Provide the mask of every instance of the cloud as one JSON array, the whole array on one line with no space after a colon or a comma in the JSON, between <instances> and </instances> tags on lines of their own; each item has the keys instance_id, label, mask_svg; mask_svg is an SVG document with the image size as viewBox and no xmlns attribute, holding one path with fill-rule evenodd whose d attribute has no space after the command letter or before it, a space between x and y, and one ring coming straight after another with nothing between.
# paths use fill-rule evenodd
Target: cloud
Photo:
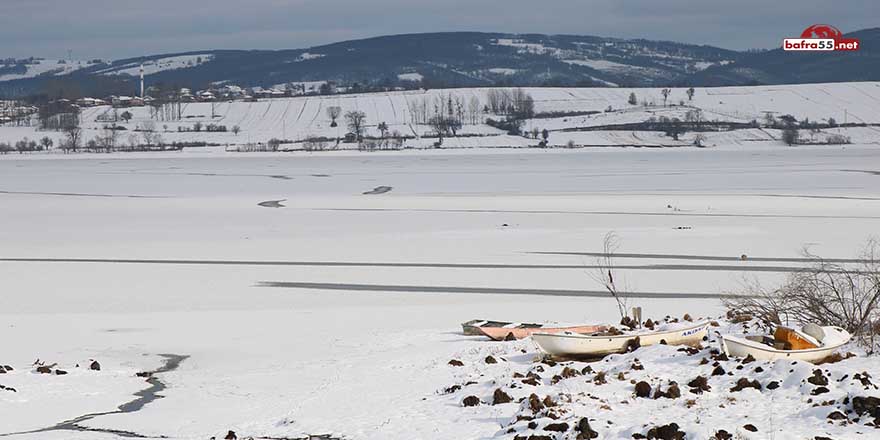
<instances>
[{"instance_id":1,"label":"cloud","mask_svg":"<svg viewBox=\"0 0 880 440\"><path fill-rule=\"evenodd\" d=\"M470 30L533 33L562 33L671 40L732 48L775 47L781 38L799 34L802 29L813 23L830 23L846 31L875 26L878 21L874 0L838 0L831 9L823 0L778 1L740 0L733 2L701 2L690 0L553 0L538 3L533 0L447 0L443 2L415 0L143 0L3 0L0 4L0 56L65 56L70 49L77 58L114 58L201 49L273 49L306 47L348 39L399 33Z\"/></svg>"}]
</instances>

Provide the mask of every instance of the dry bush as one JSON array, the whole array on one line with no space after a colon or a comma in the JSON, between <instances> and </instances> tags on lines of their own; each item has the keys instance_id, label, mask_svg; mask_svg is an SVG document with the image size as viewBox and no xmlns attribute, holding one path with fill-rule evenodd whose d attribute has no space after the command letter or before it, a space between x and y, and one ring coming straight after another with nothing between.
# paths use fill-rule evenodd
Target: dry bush
<instances>
[{"instance_id":1,"label":"dry bush","mask_svg":"<svg viewBox=\"0 0 880 440\"><path fill-rule=\"evenodd\" d=\"M312 136L308 136L303 142L303 146L304 150L309 151L323 151L327 149L327 141L323 138Z\"/></svg>"},{"instance_id":2,"label":"dry bush","mask_svg":"<svg viewBox=\"0 0 880 440\"><path fill-rule=\"evenodd\" d=\"M620 316L623 320L628 317L627 285L617 272L615 262L615 255L620 246L620 238L613 232L608 232L604 238L603 243L603 252L601 256L597 257L596 265L596 269L590 276L605 288L616 302Z\"/></svg>"},{"instance_id":3,"label":"dry bush","mask_svg":"<svg viewBox=\"0 0 880 440\"><path fill-rule=\"evenodd\" d=\"M845 329L870 351L874 350L880 315L880 242L871 238L866 244L857 262L849 263L830 262L804 249L803 255L811 261L805 270L791 273L780 287L770 290L764 288L755 282L747 286L743 295L728 298L723 301L726 308L735 313L752 315L767 322L778 324L795 323L799 324L814 323L825 326L837 326Z\"/></svg>"}]
</instances>

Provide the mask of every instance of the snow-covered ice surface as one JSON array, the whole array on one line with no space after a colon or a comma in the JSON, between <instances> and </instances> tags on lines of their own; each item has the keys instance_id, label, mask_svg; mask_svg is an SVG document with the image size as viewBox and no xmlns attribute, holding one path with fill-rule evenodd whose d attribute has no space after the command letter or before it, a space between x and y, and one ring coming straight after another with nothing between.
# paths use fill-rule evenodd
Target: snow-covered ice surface
<instances>
[{"instance_id":1,"label":"snow-covered ice surface","mask_svg":"<svg viewBox=\"0 0 880 440\"><path fill-rule=\"evenodd\" d=\"M601 438L630 438L656 424L677 422L690 438L703 438L721 428L748 438L873 438L866 418L845 427L824 418L848 394L878 395L851 381L857 371L877 372L877 359L859 357L822 367L830 376L829 394L809 396L814 387L800 383L812 366L752 363L737 371L735 361L719 361L733 376L710 377L711 392L692 396L685 383L714 369L699 363L709 350L690 356L671 347L647 348L591 366L608 373L608 385L595 385L590 374L550 383L564 366L582 370L587 364L544 366L539 386L519 385L513 374L537 369L533 342L499 343L461 336L459 323L473 318L594 323L615 322L616 308L587 273L594 259L577 253L601 251L602 236L613 229L622 240L620 268L648 317L721 315L718 299L652 299L658 293L716 294L737 290L745 277L776 282L798 262L740 260L740 256L777 258L797 256L803 245L826 257L851 257L880 223L880 149L875 145L788 148L763 144L697 149L467 150L238 154L206 149L150 154L0 156L0 324L3 330L0 364L14 367L0 382L18 392L0 390L0 434L36 431L88 414L107 413L77 423L102 432L51 431L6 436L13 439L113 438L112 431L201 440L233 430L240 435L278 437L330 433L352 439L485 439L537 434L564 437L544 430L550 419L511 423L528 412L517 403L462 407L461 399L472 394L485 401L500 387L516 399L533 393L560 401L559 421L572 425L585 416ZM155 375L167 388L136 412L115 412L150 385L134 373L160 369L167 354L189 356L176 369ZM663 386L675 379L683 390L681 399L635 399L631 378ZM779 390L727 392L738 377L760 365L765 372L751 375L763 385L781 380ZM63 376L35 374L30 366L37 358L70 372ZM645 368L616 377L638 358ZM90 358L101 362L102 371L87 371ZM476 381L449 395L444 388ZM449 359L460 359L465 367L447 366ZM702 256L724 256L728 260L710 261ZM272 209L259 202L281 201ZM488 354L500 363L485 365Z\"/></svg>"}]
</instances>

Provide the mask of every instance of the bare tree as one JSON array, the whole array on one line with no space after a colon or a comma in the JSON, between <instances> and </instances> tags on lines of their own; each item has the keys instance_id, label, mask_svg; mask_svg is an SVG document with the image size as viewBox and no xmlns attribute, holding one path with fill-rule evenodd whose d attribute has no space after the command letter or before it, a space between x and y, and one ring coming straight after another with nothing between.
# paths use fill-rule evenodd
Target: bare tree
<instances>
[{"instance_id":1,"label":"bare tree","mask_svg":"<svg viewBox=\"0 0 880 440\"><path fill-rule=\"evenodd\" d=\"M622 320L626 320L628 316L627 290L625 281L617 272L615 264L615 255L620 245L620 239L613 231L606 234L603 241L603 254L597 258L595 271L591 274L592 278L603 286L617 303L618 310Z\"/></svg>"},{"instance_id":2,"label":"bare tree","mask_svg":"<svg viewBox=\"0 0 880 440\"><path fill-rule=\"evenodd\" d=\"M337 106L329 106L326 110L328 116L331 120L330 127L336 127L338 126L337 122L336 122L341 113L341 108Z\"/></svg>"},{"instance_id":3,"label":"bare tree","mask_svg":"<svg viewBox=\"0 0 880 440\"><path fill-rule=\"evenodd\" d=\"M62 149L66 152L72 151L75 152L78 150L81 145L82 141L81 136L82 136L82 132L81 128L77 125L68 125L63 128L63 131L66 137L64 144L62 145Z\"/></svg>"},{"instance_id":4,"label":"bare tree","mask_svg":"<svg viewBox=\"0 0 880 440\"><path fill-rule=\"evenodd\" d=\"M241 129L239 125L235 125L232 127L232 131L236 136L240 133Z\"/></svg>"},{"instance_id":5,"label":"bare tree","mask_svg":"<svg viewBox=\"0 0 880 440\"><path fill-rule=\"evenodd\" d=\"M363 135L365 131L366 119L366 114L361 111L350 111L345 114L348 128L352 134L354 134L358 143L362 142Z\"/></svg>"},{"instance_id":6,"label":"bare tree","mask_svg":"<svg viewBox=\"0 0 880 440\"><path fill-rule=\"evenodd\" d=\"M467 114L467 118L469 122L473 125L477 124L481 122L481 118L482 108L479 98L476 96L472 96L468 103Z\"/></svg>"},{"instance_id":7,"label":"bare tree","mask_svg":"<svg viewBox=\"0 0 880 440\"><path fill-rule=\"evenodd\" d=\"M870 350L876 349L874 339L880 329L880 307L880 242L873 238L867 241L857 262L846 265L825 260L806 249L801 253L810 260L809 266L799 271L789 274L782 285L773 289L766 289L756 282L746 284L743 294L725 298L723 302L727 309L735 313L751 315L768 323L780 325L816 323L820 325L842 327L852 334Z\"/></svg>"},{"instance_id":8,"label":"bare tree","mask_svg":"<svg viewBox=\"0 0 880 440\"><path fill-rule=\"evenodd\" d=\"M151 119L147 121L143 122L141 129L141 136L147 148L151 148L155 145L160 145L162 142L161 135L155 131L156 125Z\"/></svg>"},{"instance_id":9,"label":"bare tree","mask_svg":"<svg viewBox=\"0 0 880 440\"><path fill-rule=\"evenodd\" d=\"M686 93L689 101L692 101L693 97L695 93L695 89L692 87L691 87L687 89Z\"/></svg>"},{"instance_id":10,"label":"bare tree","mask_svg":"<svg viewBox=\"0 0 880 440\"><path fill-rule=\"evenodd\" d=\"M51 149L54 144L53 140L47 136L43 137L40 141L40 145L42 146L43 150L47 150Z\"/></svg>"},{"instance_id":11,"label":"bare tree","mask_svg":"<svg viewBox=\"0 0 880 440\"><path fill-rule=\"evenodd\" d=\"M663 95L664 101L664 106L666 106L668 97L670 95L671 91L669 88L665 88L661 90L661 94Z\"/></svg>"},{"instance_id":12,"label":"bare tree","mask_svg":"<svg viewBox=\"0 0 880 440\"><path fill-rule=\"evenodd\" d=\"M103 134L96 139L97 144L108 153L114 150L116 146L117 142L118 136L115 125L113 126L109 126L105 125L103 128Z\"/></svg>"}]
</instances>

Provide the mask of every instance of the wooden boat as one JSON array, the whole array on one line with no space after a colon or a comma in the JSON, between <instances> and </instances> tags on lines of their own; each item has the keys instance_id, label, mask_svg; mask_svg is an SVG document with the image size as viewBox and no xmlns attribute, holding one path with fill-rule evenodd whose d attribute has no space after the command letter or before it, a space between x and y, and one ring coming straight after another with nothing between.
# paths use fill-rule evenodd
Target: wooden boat
<instances>
[{"instance_id":1,"label":"wooden boat","mask_svg":"<svg viewBox=\"0 0 880 440\"><path fill-rule=\"evenodd\" d=\"M547 333L573 332L574 333L588 333L604 331L607 327L592 325L555 327L551 324L522 323L482 320L472 320L461 324L465 335L474 336L487 336L494 340L519 339L523 339L528 337L538 330Z\"/></svg>"},{"instance_id":2,"label":"wooden boat","mask_svg":"<svg viewBox=\"0 0 880 440\"><path fill-rule=\"evenodd\" d=\"M481 327L500 327L513 324L509 322L496 321L484 320L475 319L461 324L462 326L463 333L468 336L482 336L484 335L480 330Z\"/></svg>"},{"instance_id":3,"label":"wooden boat","mask_svg":"<svg viewBox=\"0 0 880 440\"><path fill-rule=\"evenodd\" d=\"M797 349L787 349L780 344L776 338L761 334L752 334L739 336L731 335L721 335L723 351L729 356L745 357L749 355L758 360L776 360L780 359L799 360L810 362L820 361L830 356L838 349L850 341L851 335L845 330L839 327L831 326L821 327L825 335L820 341L808 335L798 332L798 337L811 343L812 347Z\"/></svg>"},{"instance_id":4,"label":"wooden boat","mask_svg":"<svg viewBox=\"0 0 880 440\"><path fill-rule=\"evenodd\" d=\"M479 330L486 336L496 341L525 339L537 332L548 334L554 334L566 332L580 334L586 334L604 331L607 329L605 326L591 325L560 327L547 327L541 326L533 327L527 323L524 327L480 327Z\"/></svg>"},{"instance_id":5,"label":"wooden boat","mask_svg":"<svg viewBox=\"0 0 880 440\"><path fill-rule=\"evenodd\" d=\"M638 337L640 346L646 346L658 344L697 346L708 334L709 321L701 322L653 331L641 331L618 335L604 335L598 334L590 335L570 333L547 333L537 332L532 334L532 338L543 352L555 357L597 357L609 354L625 352L630 343Z\"/></svg>"}]
</instances>

